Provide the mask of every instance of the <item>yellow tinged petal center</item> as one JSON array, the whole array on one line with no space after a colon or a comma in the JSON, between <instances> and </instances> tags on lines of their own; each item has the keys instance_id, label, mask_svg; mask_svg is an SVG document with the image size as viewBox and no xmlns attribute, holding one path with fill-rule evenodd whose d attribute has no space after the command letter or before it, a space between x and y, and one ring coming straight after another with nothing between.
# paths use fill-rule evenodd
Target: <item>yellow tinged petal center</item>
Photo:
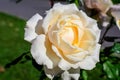
<instances>
[{"instance_id":1,"label":"yellow tinged petal center","mask_svg":"<svg viewBox=\"0 0 120 80\"><path fill-rule=\"evenodd\" d=\"M62 39L63 40L69 44L73 45L74 46L79 46L81 35L82 35L83 31L84 30L80 30L80 28L84 28L82 23L78 17L76 16L75 16L71 15L73 16L68 16L68 17L60 21L59 24L62 28L63 29L61 29L59 34ZM81 34L79 34L80 32Z\"/></svg>"},{"instance_id":2,"label":"yellow tinged petal center","mask_svg":"<svg viewBox=\"0 0 120 80\"><path fill-rule=\"evenodd\" d=\"M62 30L61 34L60 34L63 40L68 42L69 44L73 44L72 43L74 39L74 33L72 29L73 28L64 28L66 29Z\"/></svg>"}]
</instances>

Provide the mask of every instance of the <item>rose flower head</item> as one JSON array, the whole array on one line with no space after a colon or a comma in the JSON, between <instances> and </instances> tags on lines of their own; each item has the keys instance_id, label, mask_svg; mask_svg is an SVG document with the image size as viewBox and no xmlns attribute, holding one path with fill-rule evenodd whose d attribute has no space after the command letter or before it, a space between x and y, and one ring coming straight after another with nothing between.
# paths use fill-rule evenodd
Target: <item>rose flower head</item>
<instances>
[{"instance_id":1,"label":"rose flower head","mask_svg":"<svg viewBox=\"0 0 120 80\"><path fill-rule=\"evenodd\" d=\"M90 70L94 68L97 62L99 62L99 58L100 44L98 44L98 43L100 36L100 31L97 25L97 21L87 16L83 11L78 9L75 4L61 5L63 4L57 3L48 11L47 10L47 14L44 19L43 17L38 14L36 14L29 20L27 22L25 30L25 40L31 43L32 44L31 49L31 53L36 62L40 65L43 65L44 67L45 74L51 79L53 79L57 74L61 74L62 79L65 80L71 80L72 77L74 80L78 80L78 79L80 75L80 69Z\"/></svg>"}]
</instances>

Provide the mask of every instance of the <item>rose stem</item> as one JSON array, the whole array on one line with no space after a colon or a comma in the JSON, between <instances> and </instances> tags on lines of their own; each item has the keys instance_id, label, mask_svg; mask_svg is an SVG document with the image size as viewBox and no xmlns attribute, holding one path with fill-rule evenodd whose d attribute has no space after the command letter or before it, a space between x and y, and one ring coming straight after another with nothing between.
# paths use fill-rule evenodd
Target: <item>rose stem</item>
<instances>
[{"instance_id":1,"label":"rose stem","mask_svg":"<svg viewBox=\"0 0 120 80\"><path fill-rule=\"evenodd\" d=\"M98 42L101 44L104 42L104 38L106 34L109 30L111 27L114 20L112 16L112 19L110 21L110 25L108 25L108 26L105 30L102 37L101 36L101 40Z\"/></svg>"},{"instance_id":2,"label":"rose stem","mask_svg":"<svg viewBox=\"0 0 120 80\"><path fill-rule=\"evenodd\" d=\"M54 4L54 0L50 0L50 4L52 8Z\"/></svg>"}]
</instances>

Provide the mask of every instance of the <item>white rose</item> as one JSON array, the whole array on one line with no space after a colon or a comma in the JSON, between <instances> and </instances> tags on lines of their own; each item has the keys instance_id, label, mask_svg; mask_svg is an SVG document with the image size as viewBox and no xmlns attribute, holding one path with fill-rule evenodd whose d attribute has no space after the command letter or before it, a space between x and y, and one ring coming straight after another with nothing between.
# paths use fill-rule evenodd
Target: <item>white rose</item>
<instances>
[{"instance_id":1,"label":"white rose","mask_svg":"<svg viewBox=\"0 0 120 80\"><path fill-rule=\"evenodd\" d=\"M54 76L61 73L61 71L63 71L65 72L62 72L62 76L63 80L70 80L71 77L76 80L78 80L79 76L79 72L81 68L82 69L90 70L94 68L96 63L99 61L99 54L100 46L98 43L100 35L100 31L98 28L96 21L87 16L83 11L79 11L75 4L63 5L59 3L58 3L54 5L53 8L48 11L46 16L43 20L42 17L38 14L34 15L28 22L27 20L27 26L25 29L25 40L26 40L32 43L31 52L33 57L39 65L44 65L44 69L47 76L52 79Z\"/></svg>"}]
</instances>

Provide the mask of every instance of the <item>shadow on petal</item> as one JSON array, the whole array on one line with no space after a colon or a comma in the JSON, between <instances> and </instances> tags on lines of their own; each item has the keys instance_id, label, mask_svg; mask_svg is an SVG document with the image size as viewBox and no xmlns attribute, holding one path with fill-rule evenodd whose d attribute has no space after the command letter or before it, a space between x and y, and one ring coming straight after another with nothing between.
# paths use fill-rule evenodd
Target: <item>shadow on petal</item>
<instances>
[{"instance_id":1,"label":"shadow on petal","mask_svg":"<svg viewBox=\"0 0 120 80\"><path fill-rule=\"evenodd\" d=\"M54 80L58 77L60 77L60 75L64 72L57 66L52 69L48 69L45 65L44 68L45 73L47 76L48 77L51 79L55 79Z\"/></svg>"},{"instance_id":2,"label":"shadow on petal","mask_svg":"<svg viewBox=\"0 0 120 80\"><path fill-rule=\"evenodd\" d=\"M45 45L46 49L46 54L53 63L53 67L56 67L58 64L60 60L60 59L52 49L52 45L48 38L46 37Z\"/></svg>"}]
</instances>

